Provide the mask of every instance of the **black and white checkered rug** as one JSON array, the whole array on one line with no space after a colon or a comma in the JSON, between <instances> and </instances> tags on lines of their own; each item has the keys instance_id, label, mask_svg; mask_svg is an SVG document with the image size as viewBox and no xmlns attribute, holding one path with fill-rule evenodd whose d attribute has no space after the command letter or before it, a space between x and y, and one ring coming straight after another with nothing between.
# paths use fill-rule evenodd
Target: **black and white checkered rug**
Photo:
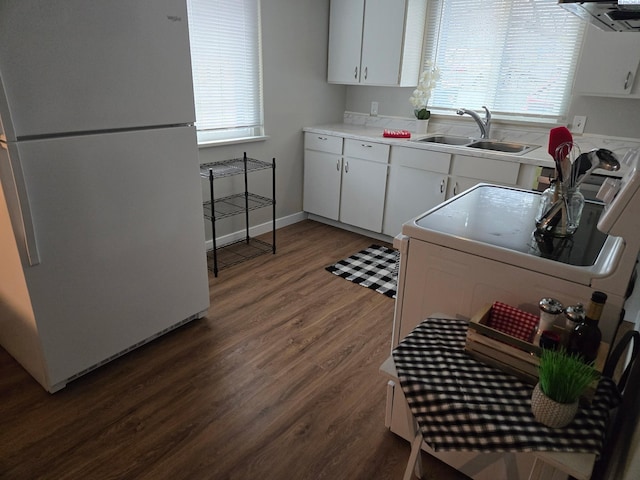
<instances>
[{"instance_id":1,"label":"black and white checkered rug","mask_svg":"<svg viewBox=\"0 0 640 480\"><path fill-rule=\"evenodd\" d=\"M376 245L371 245L370 247L336 263L336 264L326 267L326 270L345 279L360 285L374 290L393 299L396 295L398 270L399 262L399 252L395 250L382 246Z\"/></svg>"}]
</instances>

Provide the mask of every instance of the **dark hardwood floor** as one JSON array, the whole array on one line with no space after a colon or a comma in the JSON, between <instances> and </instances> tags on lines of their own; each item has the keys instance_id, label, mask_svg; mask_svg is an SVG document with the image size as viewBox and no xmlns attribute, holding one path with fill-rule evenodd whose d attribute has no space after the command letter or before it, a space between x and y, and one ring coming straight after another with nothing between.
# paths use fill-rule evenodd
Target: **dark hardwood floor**
<instances>
[{"instance_id":1,"label":"dark hardwood floor","mask_svg":"<svg viewBox=\"0 0 640 480\"><path fill-rule=\"evenodd\" d=\"M409 444L384 428L385 381L378 373L378 367L389 354L394 300L325 272L324 267L369 246L374 240L309 220L278 230L278 251L221 271L217 279L210 276L211 306L207 315L88 374L53 395L45 392L6 352L0 348L0 479L15 479L400 479L409 454ZM427 478L443 480L467 478L429 458Z\"/></svg>"}]
</instances>

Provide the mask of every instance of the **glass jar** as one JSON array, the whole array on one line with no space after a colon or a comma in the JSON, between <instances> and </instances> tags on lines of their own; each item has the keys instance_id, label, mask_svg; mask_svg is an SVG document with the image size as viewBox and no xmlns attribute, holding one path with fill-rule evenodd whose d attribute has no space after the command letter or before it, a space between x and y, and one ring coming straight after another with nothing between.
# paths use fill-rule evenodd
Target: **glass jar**
<instances>
[{"instance_id":1,"label":"glass jar","mask_svg":"<svg viewBox=\"0 0 640 480\"><path fill-rule=\"evenodd\" d=\"M585 200L578 187L571 187L561 182L553 182L541 195L538 210L535 218L537 227L547 213L553 210L554 205L559 204L560 207L556 214L552 215L551 220L544 232L549 235L561 237L572 235L577 229L579 225Z\"/></svg>"}]
</instances>

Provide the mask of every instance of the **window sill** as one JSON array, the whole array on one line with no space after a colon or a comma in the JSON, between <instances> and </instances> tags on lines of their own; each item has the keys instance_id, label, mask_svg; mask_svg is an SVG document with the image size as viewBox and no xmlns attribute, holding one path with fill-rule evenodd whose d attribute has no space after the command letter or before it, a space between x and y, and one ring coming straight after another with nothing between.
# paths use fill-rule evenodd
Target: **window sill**
<instances>
[{"instance_id":1,"label":"window sill","mask_svg":"<svg viewBox=\"0 0 640 480\"><path fill-rule=\"evenodd\" d=\"M247 143L255 142L264 141L270 138L268 135L261 135L257 136L247 137L234 138L230 138L217 140L205 141L198 142L198 148L200 149L227 145Z\"/></svg>"}]
</instances>

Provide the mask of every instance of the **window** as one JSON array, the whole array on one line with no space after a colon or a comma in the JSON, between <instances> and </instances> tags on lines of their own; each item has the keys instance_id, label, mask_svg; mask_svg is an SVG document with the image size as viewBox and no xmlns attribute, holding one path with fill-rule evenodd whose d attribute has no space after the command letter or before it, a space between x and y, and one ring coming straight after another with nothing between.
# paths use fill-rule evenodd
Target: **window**
<instances>
[{"instance_id":1,"label":"window","mask_svg":"<svg viewBox=\"0 0 640 480\"><path fill-rule=\"evenodd\" d=\"M425 62L431 62L439 68L441 77L432 95L430 107L434 109L451 110L462 107L477 110L485 104L495 113L512 119L559 120L566 114L575 70L583 35L585 22L559 7L556 0L433 0L429 2L425 56Z\"/></svg>"},{"instance_id":2,"label":"window","mask_svg":"<svg viewBox=\"0 0 640 480\"><path fill-rule=\"evenodd\" d=\"M187 0L190 37L198 140L201 144L233 139L243 139L264 135L263 118L261 45L259 0Z\"/></svg>"}]
</instances>

